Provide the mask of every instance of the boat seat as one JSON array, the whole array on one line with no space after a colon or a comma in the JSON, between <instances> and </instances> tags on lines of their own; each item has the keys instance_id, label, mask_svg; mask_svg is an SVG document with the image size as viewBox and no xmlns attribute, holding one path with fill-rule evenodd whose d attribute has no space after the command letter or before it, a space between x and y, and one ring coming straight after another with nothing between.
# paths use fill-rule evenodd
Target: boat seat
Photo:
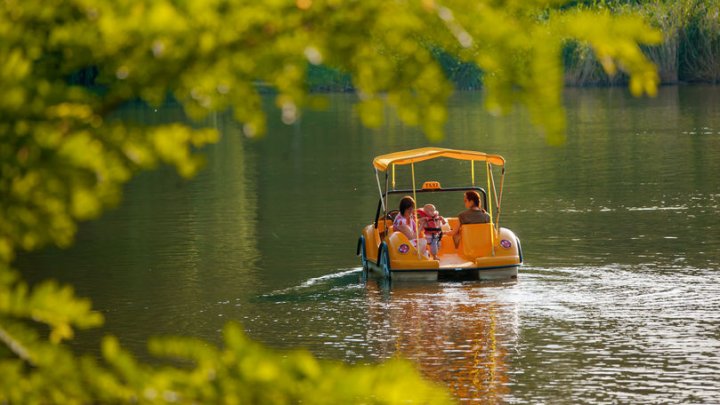
<instances>
[{"instance_id":1,"label":"boat seat","mask_svg":"<svg viewBox=\"0 0 720 405\"><path fill-rule=\"evenodd\" d=\"M492 252L492 247L494 231L494 226L490 223L485 223L483 224L464 224L461 228L461 238L458 252L467 258L473 258L490 256Z\"/></svg>"},{"instance_id":2,"label":"boat seat","mask_svg":"<svg viewBox=\"0 0 720 405\"><path fill-rule=\"evenodd\" d=\"M441 240L441 243L440 248L438 254L440 256L446 254L452 254L456 253L456 249L455 248L453 239L451 235L445 234L444 234Z\"/></svg>"}]
</instances>

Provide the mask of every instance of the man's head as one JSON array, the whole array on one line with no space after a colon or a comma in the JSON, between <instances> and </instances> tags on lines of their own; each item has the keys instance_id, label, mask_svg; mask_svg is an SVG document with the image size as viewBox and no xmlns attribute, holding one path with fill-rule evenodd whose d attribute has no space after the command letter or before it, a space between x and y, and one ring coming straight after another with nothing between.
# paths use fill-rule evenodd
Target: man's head
<instances>
[{"instance_id":1,"label":"man's head","mask_svg":"<svg viewBox=\"0 0 720 405\"><path fill-rule=\"evenodd\" d=\"M480 196L478 192L474 191L467 191L466 193L465 191L465 196L464 200L465 202L466 208L479 207L480 203Z\"/></svg>"}]
</instances>

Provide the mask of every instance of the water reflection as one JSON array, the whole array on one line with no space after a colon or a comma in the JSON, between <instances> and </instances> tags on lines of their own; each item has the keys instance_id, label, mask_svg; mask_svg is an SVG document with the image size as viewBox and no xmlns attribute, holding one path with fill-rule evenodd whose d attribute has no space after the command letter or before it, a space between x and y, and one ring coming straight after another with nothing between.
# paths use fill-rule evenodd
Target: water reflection
<instances>
[{"instance_id":1,"label":"water reflection","mask_svg":"<svg viewBox=\"0 0 720 405\"><path fill-rule=\"evenodd\" d=\"M491 403L500 401L509 391L508 359L517 343L518 329L517 303L499 302L491 290L507 290L513 288L514 282L492 285L476 283L460 284L424 284L417 283L401 284L395 283L390 287L376 280L367 281L368 318L367 339L376 344L381 357L401 356L412 360L426 377L445 384L457 398L465 400L480 400Z\"/></svg>"},{"instance_id":2,"label":"water reflection","mask_svg":"<svg viewBox=\"0 0 720 405\"><path fill-rule=\"evenodd\" d=\"M76 245L67 251L48 250L20 257L17 263L31 279L42 279L51 276L73 284L80 295L91 297L95 308L106 314L106 328L82 333L74 343L84 351L99 351L99 336L106 333L119 334L125 346L137 353L144 353L147 337L166 334L181 334L208 337L225 323L227 310L217 311L236 299L240 292L248 293L259 288L257 265L260 255L257 245L258 208L256 162L236 124L229 115L214 114L203 124L215 127L224 134L223 144L205 148L208 164L194 179L185 182L171 167L141 174L131 183L130 190L119 210L109 210L100 220L82 224ZM117 113L117 118L155 125L184 119L181 105L171 103L155 110L140 103L131 103Z\"/></svg>"}]
</instances>

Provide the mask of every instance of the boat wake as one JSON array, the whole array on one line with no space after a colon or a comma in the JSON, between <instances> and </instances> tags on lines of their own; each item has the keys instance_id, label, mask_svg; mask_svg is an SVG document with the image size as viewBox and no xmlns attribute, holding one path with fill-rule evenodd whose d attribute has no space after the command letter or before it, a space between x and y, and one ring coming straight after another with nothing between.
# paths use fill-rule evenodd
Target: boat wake
<instances>
[{"instance_id":1,"label":"boat wake","mask_svg":"<svg viewBox=\"0 0 720 405\"><path fill-rule=\"evenodd\" d=\"M277 290L261 295L261 297L266 298L284 296L314 287L330 285L337 287L338 285L347 286L349 283L345 280L351 278L356 282L357 275L362 271L362 267L354 267L356 268L344 269L339 269L340 271L309 279L297 285Z\"/></svg>"},{"instance_id":2,"label":"boat wake","mask_svg":"<svg viewBox=\"0 0 720 405\"><path fill-rule=\"evenodd\" d=\"M346 269L346 270L321 276L319 277L311 278L299 285L294 288L304 288L312 286L319 283L327 282L327 281L341 278L358 273L362 270L359 266L356 268Z\"/></svg>"}]
</instances>

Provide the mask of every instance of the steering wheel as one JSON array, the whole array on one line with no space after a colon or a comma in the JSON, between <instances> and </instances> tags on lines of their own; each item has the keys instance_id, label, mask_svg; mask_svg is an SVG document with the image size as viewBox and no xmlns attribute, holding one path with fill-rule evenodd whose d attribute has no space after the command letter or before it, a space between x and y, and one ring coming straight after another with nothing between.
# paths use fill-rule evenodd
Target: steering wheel
<instances>
[{"instance_id":1,"label":"steering wheel","mask_svg":"<svg viewBox=\"0 0 720 405\"><path fill-rule=\"evenodd\" d=\"M392 221L399 213L399 210L395 210L397 209L389 211L388 212L386 217L388 217L386 218Z\"/></svg>"}]
</instances>

